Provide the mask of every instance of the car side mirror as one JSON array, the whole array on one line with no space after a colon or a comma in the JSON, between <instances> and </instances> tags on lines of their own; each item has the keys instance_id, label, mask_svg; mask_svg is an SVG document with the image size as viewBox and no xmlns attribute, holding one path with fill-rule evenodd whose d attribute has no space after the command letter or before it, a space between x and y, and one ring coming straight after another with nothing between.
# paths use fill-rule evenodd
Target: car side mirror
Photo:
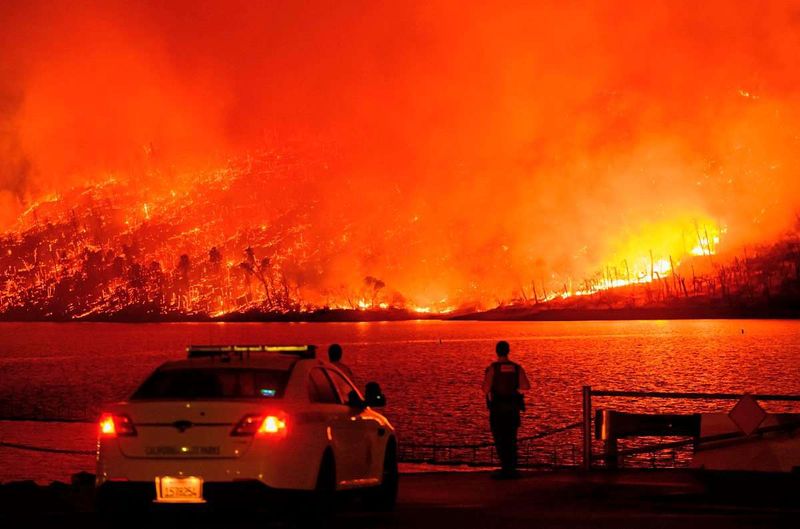
<instances>
[{"instance_id":1,"label":"car side mirror","mask_svg":"<svg viewBox=\"0 0 800 529\"><path fill-rule=\"evenodd\" d=\"M349 407L362 409L367 406L366 402L363 400L355 390L351 390L348 395L347 404Z\"/></svg>"},{"instance_id":2,"label":"car side mirror","mask_svg":"<svg viewBox=\"0 0 800 529\"><path fill-rule=\"evenodd\" d=\"M365 391L365 397L364 401L367 406L377 408L384 407L386 404L386 397L382 392L380 386L377 382L370 382L366 384Z\"/></svg>"}]
</instances>

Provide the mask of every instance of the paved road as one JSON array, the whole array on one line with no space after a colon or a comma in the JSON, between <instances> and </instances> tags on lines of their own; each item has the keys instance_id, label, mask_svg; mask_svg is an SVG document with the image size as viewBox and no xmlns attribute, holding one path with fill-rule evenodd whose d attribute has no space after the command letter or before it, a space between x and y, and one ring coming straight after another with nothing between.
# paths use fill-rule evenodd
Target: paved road
<instances>
[{"instance_id":1,"label":"paved road","mask_svg":"<svg viewBox=\"0 0 800 529\"><path fill-rule=\"evenodd\" d=\"M390 517L383 518L343 514L337 526L354 529L362 527L411 528L553 528L597 527L617 529L655 527L704 528L733 527L752 528L800 526L800 496L794 480L794 489L778 494L771 490L772 485L783 488L782 484L763 485L745 477L740 484L734 479L725 479L723 483L712 483L683 471L637 472L584 474L569 472L525 474L522 479L514 481L494 481L485 473L410 475L403 478L397 513Z\"/></svg>"},{"instance_id":2,"label":"paved road","mask_svg":"<svg viewBox=\"0 0 800 529\"><path fill-rule=\"evenodd\" d=\"M486 473L438 473L403 475L397 511L387 516L350 512L340 513L326 526L345 529L375 529L551 528L578 528L591 527L615 529L671 528L688 529L800 527L800 477L790 475L760 479L750 475L700 475L685 471L627 471L584 474L577 472L525 473L521 479L512 481L495 481ZM44 496L32 488L25 494L0 492L0 522L6 527L22 526L39 527L88 527L105 526L92 513L66 513L43 500ZM176 528L277 526L284 527L291 524L249 515L234 516L224 515L183 516L153 519L138 525ZM112 520L111 527L133 520Z\"/></svg>"}]
</instances>

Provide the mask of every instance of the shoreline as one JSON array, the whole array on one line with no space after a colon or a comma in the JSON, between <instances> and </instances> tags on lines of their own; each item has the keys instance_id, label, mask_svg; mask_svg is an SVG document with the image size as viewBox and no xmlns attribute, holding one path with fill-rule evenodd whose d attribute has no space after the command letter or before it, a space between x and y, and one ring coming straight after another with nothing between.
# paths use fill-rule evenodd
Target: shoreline
<instances>
[{"instance_id":1,"label":"shoreline","mask_svg":"<svg viewBox=\"0 0 800 529\"><path fill-rule=\"evenodd\" d=\"M375 309L363 310L341 309L323 309L311 312L273 313L256 312L234 313L219 317L196 314L138 314L122 313L92 316L83 318L27 316L9 317L0 314L0 323L120 323L124 324L141 323L354 323L416 321L481 321L485 322L536 321L605 321L670 320L733 319L774 320L800 320L800 307L787 306L750 308L746 307L646 307L599 309L591 308L564 308L538 309L534 306L510 306L474 312L464 311L444 314L428 313L419 313L402 309Z\"/></svg>"}]
</instances>

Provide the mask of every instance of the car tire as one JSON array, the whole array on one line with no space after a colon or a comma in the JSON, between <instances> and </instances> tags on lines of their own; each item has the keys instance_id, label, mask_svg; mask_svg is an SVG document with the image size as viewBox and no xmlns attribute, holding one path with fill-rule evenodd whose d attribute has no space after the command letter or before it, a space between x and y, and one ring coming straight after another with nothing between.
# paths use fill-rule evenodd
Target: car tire
<instances>
[{"instance_id":1,"label":"car tire","mask_svg":"<svg viewBox=\"0 0 800 529\"><path fill-rule=\"evenodd\" d=\"M320 467L314 492L314 504L317 515L325 517L332 512L334 505L334 500L336 489L336 470L334 457L330 449L326 449L321 460Z\"/></svg>"},{"instance_id":2,"label":"car tire","mask_svg":"<svg viewBox=\"0 0 800 529\"><path fill-rule=\"evenodd\" d=\"M382 478L382 482L379 486L374 488L367 493L366 504L367 509L374 512L390 512L394 510L396 504L399 487L399 476L397 452L397 448L394 439L390 439L387 445L385 453Z\"/></svg>"}]
</instances>

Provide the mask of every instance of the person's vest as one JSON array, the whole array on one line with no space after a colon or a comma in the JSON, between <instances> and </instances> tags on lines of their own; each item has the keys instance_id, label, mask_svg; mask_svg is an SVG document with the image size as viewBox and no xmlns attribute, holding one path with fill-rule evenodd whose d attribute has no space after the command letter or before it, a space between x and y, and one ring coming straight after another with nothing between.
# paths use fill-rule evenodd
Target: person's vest
<instances>
[{"instance_id":1,"label":"person's vest","mask_svg":"<svg viewBox=\"0 0 800 529\"><path fill-rule=\"evenodd\" d=\"M519 383L519 365L511 361L507 362L493 362L492 367L493 371L491 391L493 399L509 399L518 395Z\"/></svg>"}]
</instances>

